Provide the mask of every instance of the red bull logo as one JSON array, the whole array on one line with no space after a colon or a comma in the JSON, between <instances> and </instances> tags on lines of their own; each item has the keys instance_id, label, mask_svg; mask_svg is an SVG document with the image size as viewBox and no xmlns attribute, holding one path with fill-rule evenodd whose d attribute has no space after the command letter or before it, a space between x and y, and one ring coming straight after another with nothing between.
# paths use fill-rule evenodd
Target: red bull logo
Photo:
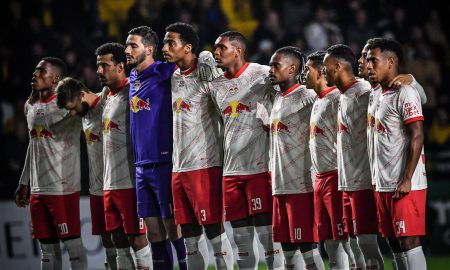
<instances>
[{"instance_id":1,"label":"red bull logo","mask_svg":"<svg viewBox=\"0 0 450 270\"><path fill-rule=\"evenodd\" d=\"M38 141L40 141L44 138L47 138L54 139L54 134L43 126L41 125L37 125L31 130L30 131L30 137L33 138L37 138Z\"/></svg>"},{"instance_id":2,"label":"red bull logo","mask_svg":"<svg viewBox=\"0 0 450 270\"><path fill-rule=\"evenodd\" d=\"M112 121L108 118L105 118L103 122L103 133L109 133L111 129L115 129L120 131L119 125L116 123Z\"/></svg>"},{"instance_id":3,"label":"red bull logo","mask_svg":"<svg viewBox=\"0 0 450 270\"><path fill-rule=\"evenodd\" d=\"M176 102L173 102L172 107L176 114L178 114L182 111L187 112L191 112L190 105L185 102L182 98L178 98L174 101Z\"/></svg>"},{"instance_id":4,"label":"red bull logo","mask_svg":"<svg viewBox=\"0 0 450 270\"><path fill-rule=\"evenodd\" d=\"M237 117L244 111L251 112L250 107L244 104L243 104L236 100L232 100L229 104L224 110L223 113L224 115L228 115L232 118L236 118Z\"/></svg>"},{"instance_id":5,"label":"red bull logo","mask_svg":"<svg viewBox=\"0 0 450 270\"><path fill-rule=\"evenodd\" d=\"M134 96L130 101L130 110L134 113L136 113L142 110L150 110L151 108L150 103L148 97L145 101L140 98L136 96Z\"/></svg>"},{"instance_id":6,"label":"red bull logo","mask_svg":"<svg viewBox=\"0 0 450 270\"><path fill-rule=\"evenodd\" d=\"M315 138L317 135L322 134L320 135L325 136L324 131L324 130L319 127L314 123L313 122L310 126L310 138Z\"/></svg>"},{"instance_id":7,"label":"red bull logo","mask_svg":"<svg viewBox=\"0 0 450 270\"><path fill-rule=\"evenodd\" d=\"M375 127L378 133L382 134L386 134L388 133L387 128L383 126L381 122L377 119L375 119Z\"/></svg>"},{"instance_id":8,"label":"red bull logo","mask_svg":"<svg viewBox=\"0 0 450 270\"><path fill-rule=\"evenodd\" d=\"M92 132L90 129L85 129L84 132L87 145L88 144L90 144L94 142L101 142L100 136L93 133Z\"/></svg>"},{"instance_id":9,"label":"red bull logo","mask_svg":"<svg viewBox=\"0 0 450 270\"><path fill-rule=\"evenodd\" d=\"M278 135L278 133L282 131L288 133L290 133L288 126L280 121L280 119L276 118L276 120L275 118L271 124L270 129L272 134L274 135Z\"/></svg>"},{"instance_id":10,"label":"red bull logo","mask_svg":"<svg viewBox=\"0 0 450 270\"><path fill-rule=\"evenodd\" d=\"M368 129L376 127L375 126L375 118L372 114L371 116L371 113L368 113L367 118L367 127Z\"/></svg>"},{"instance_id":11,"label":"red bull logo","mask_svg":"<svg viewBox=\"0 0 450 270\"><path fill-rule=\"evenodd\" d=\"M342 123L342 122L338 120L338 131L342 133L349 133L349 130L347 126Z\"/></svg>"}]
</instances>

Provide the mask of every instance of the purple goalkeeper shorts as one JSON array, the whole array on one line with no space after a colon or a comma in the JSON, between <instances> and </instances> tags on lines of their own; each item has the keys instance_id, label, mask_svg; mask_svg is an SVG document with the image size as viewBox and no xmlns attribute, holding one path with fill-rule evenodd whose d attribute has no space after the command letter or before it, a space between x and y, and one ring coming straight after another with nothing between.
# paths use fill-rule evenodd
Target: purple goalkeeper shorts
<instances>
[{"instance_id":1,"label":"purple goalkeeper shorts","mask_svg":"<svg viewBox=\"0 0 450 270\"><path fill-rule=\"evenodd\" d=\"M171 185L172 171L172 163L150 163L148 164L140 165L136 167L136 184L137 200L138 214L140 218L153 217L160 217L164 219L173 218L173 205Z\"/></svg>"}]
</instances>

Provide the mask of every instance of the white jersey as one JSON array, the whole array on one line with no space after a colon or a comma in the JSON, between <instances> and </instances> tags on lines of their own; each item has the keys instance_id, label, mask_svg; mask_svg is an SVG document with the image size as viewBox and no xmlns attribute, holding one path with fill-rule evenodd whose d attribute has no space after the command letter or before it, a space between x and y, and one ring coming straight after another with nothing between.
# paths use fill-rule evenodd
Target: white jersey
<instances>
[{"instance_id":1,"label":"white jersey","mask_svg":"<svg viewBox=\"0 0 450 270\"><path fill-rule=\"evenodd\" d=\"M103 195L103 135L102 114L106 96L101 93L97 93L98 97L86 115L82 119L84 133L87 146L87 152L89 163L89 190L90 194L99 196Z\"/></svg>"},{"instance_id":2,"label":"white jersey","mask_svg":"<svg viewBox=\"0 0 450 270\"><path fill-rule=\"evenodd\" d=\"M193 72L196 67L195 65L184 73L178 68L172 76L172 98L173 120L173 172L182 172L202 169L217 166L222 166L222 142L220 134L220 117L211 98L208 90Z\"/></svg>"},{"instance_id":3,"label":"white jersey","mask_svg":"<svg viewBox=\"0 0 450 270\"><path fill-rule=\"evenodd\" d=\"M403 176L407 161L409 150L410 137L406 125L416 121L423 121L424 119L422 112L420 97L416 89L404 84L399 90L383 90L378 101L375 116L375 124L376 132L374 136L375 152L374 159L375 168L378 172L376 187L377 191L384 192L393 192ZM419 190L427 188L427 181L425 169L425 160L424 151L422 147L421 157L418 162L411 181L412 186L410 190Z\"/></svg>"},{"instance_id":4,"label":"white jersey","mask_svg":"<svg viewBox=\"0 0 450 270\"><path fill-rule=\"evenodd\" d=\"M128 82L125 86L117 91L111 91L108 95L102 115L103 131L103 150L104 172L104 190L128 189L135 187L135 170L134 159L130 139L130 124L129 86Z\"/></svg>"},{"instance_id":5,"label":"white jersey","mask_svg":"<svg viewBox=\"0 0 450 270\"><path fill-rule=\"evenodd\" d=\"M81 190L80 147L81 118L77 116L70 116L69 111L63 109L59 109L56 103L56 96L52 96L47 101L43 102L39 101L33 104L26 102L25 107L25 111L28 127L30 140L25 163L23 171L21 176L20 183L25 185L30 184L31 194L62 195L70 194Z\"/></svg>"},{"instance_id":6,"label":"white jersey","mask_svg":"<svg viewBox=\"0 0 450 270\"><path fill-rule=\"evenodd\" d=\"M272 104L273 89L268 79L268 75L269 67L253 63L246 63L234 77L231 77L226 73L209 84L211 95L223 119L224 125L224 140L223 144L224 148L223 175L248 175L260 173L268 171L269 147L269 137L268 133L265 129L269 123L269 114Z\"/></svg>"},{"instance_id":7,"label":"white jersey","mask_svg":"<svg viewBox=\"0 0 450 270\"><path fill-rule=\"evenodd\" d=\"M335 86L319 94L319 98L314 103L311 115L310 124L310 140L309 144L313 167L316 173L325 173L330 171L337 170L337 154L336 150L337 128L337 123L336 119L337 117L340 94L339 90Z\"/></svg>"},{"instance_id":8,"label":"white jersey","mask_svg":"<svg viewBox=\"0 0 450 270\"><path fill-rule=\"evenodd\" d=\"M338 162L339 185L339 190L344 191L354 191L367 189L371 189L371 175L367 147L367 133L366 129L367 123L367 111L371 86L367 81L362 80L358 80L341 90L338 112L337 158Z\"/></svg>"},{"instance_id":9,"label":"white jersey","mask_svg":"<svg viewBox=\"0 0 450 270\"><path fill-rule=\"evenodd\" d=\"M375 186L376 183L377 171L373 165L374 155L374 144L373 142L374 138L375 126L375 113L377 104L381 91L381 84L373 85L369 96L369 100L367 114L367 146L369 159L369 163L371 171L372 186Z\"/></svg>"},{"instance_id":10,"label":"white jersey","mask_svg":"<svg viewBox=\"0 0 450 270\"><path fill-rule=\"evenodd\" d=\"M312 107L317 96L313 90L309 89L302 85L297 84L282 93L278 93L275 97L270 117L270 168L272 180L272 191L273 195L288 194L295 194L313 192L313 180L311 159L309 147L309 121L311 117Z\"/></svg>"}]
</instances>

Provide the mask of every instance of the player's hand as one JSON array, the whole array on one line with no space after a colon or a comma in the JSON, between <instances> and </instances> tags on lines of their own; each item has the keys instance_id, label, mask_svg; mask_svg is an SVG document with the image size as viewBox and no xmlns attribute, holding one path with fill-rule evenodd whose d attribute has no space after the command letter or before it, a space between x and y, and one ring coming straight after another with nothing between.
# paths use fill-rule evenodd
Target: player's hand
<instances>
[{"instance_id":1,"label":"player's hand","mask_svg":"<svg viewBox=\"0 0 450 270\"><path fill-rule=\"evenodd\" d=\"M401 89L399 88L403 85L408 85L412 83L413 81L413 77L409 74L399 74L390 81L388 87L396 90Z\"/></svg>"},{"instance_id":2,"label":"player's hand","mask_svg":"<svg viewBox=\"0 0 450 270\"><path fill-rule=\"evenodd\" d=\"M17 206L23 208L29 205L29 195L30 197L29 189L28 185L19 184L18 188L16 190L14 195L15 199L15 202Z\"/></svg>"},{"instance_id":3,"label":"player's hand","mask_svg":"<svg viewBox=\"0 0 450 270\"><path fill-rule=\"evenodd\" d=\"M207 51L203 51L199 54L196 72L196 76L202 81L210 82L217 78L218 77L223 74L223 71L219 68L218 68L213 56L211 52Z\"/></svg>"},{"instance_id":4,"label":"player's hand","mask_svg":"<svg viewBox=\"0 0 450 270\"><path fill-rule=\"evenodd\" d=\"M400 199L407 195L411 190L411 180L403 179L398 183L394 193L393 199Z\"/></svg>"}]
</instances>

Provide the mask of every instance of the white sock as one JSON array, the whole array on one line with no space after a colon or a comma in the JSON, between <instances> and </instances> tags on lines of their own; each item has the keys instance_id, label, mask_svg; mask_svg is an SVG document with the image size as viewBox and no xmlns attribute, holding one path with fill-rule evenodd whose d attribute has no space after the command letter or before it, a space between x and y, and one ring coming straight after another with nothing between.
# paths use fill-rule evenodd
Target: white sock
<instances>
[{"instance_id":1,"label":"white sock","mask_svg":"<svg viewBox=\"0 0 450 270\"><path fill-rule=\"evenodd\" d=\"M259 226L255 227L259 240L263 247L265 252L265 259L269 270L279 270L284 269L283 260L282 249L280 243L274 243L272 239L272 225L268 225L264 226Z\"/></svg>"},{"instance_id":2,"label":"white sock","mask_svg":"<svg viewBox=\"0 0 450 270\"><path fill-rule=\"evenodd\" d=\"M87 270L88 266L87 261L87 257L82 243L81 238L74 238L76 239L72 239L63 241L63 243L68 252L70 261L70 265L72 270Z\"/></svg>"},{"instance_id":3,"label":"white sock","mask_svg":"<svg viewBox=\"0 0 450 270\"><path fill-rule=\"evenodd\" d=\"M324 264L319 252L317 248L303 253L302 254L305 264L305 268L309 270L324 270Z\"/></svg>"},{"instance_id":4,"label":"white sock","mask_svg":"<svg viewBox=\"0 0 450 270\"><path fill-rule=\"evenodd\" d=\"M350 237L349 240L351 250L354 256L355 263L354 267L357 269L365 269L365 263L364 256L358 245L357 240L358 239Z\"/></svg>"},{"instance_id":5,"label":"white sock","mask_svg":"<svg viewBox=\"0 0 450 270\"><path fill-rule=\"evenodd\" d=\"M426 260L422 249L422 245L412 249L405 252L407 259L408 270L425 270L427 269Z\"/></svg>"},{"instance_id":6,"label":"white sock","mask_svg":"<svg viewBox=\"0 0 450 270\"><path fill-rule=\"evenodd\" d=\"M152 255L150 247L148 245L143 248L137 251L135 251L135 255L136 267L138 269L147 270L151 270L153 267L152 259Z\"/></svg>"},{"instance_id":7,"label":"white sock","mask_svg":"<svg viewBox=\"0 0 450 270\"><path fill-rule=\"evenodd\" d=\"M366 269L383 270L384 268L384 261L378 246L377 239L377 234L362 234L357 236L358 245L363 253L366 265Z\"/></svg>"},{"instance_id":8,"label":"white sock","mask_svg":"<svg viewBox=\"0 0 450 270\"><path fill-rule=\"evenodd\" d=\"M117 264L117 268L121 270L130 270L135 269L133 258L130 251L130 247L126 247L128 248L117 248L117 255L116 260Z\"/></svg>"},{"instance_id":9,"label":"white sock","mask_svg":"<svg viewBox=\"0 0 450 270\"><path fill-rule=\"evenodd\" d=\"M247 226L245 227L232 228L233 233L233 237L237 247L237 251L238 255L237 262L239 269L246 270L250 270L257 269L259 260L259 254L256 250L254 243L254 226Z\"/></svg>"},{"instance_id":10,"label":"white sock","mask_svg":"<svg viewBox=\"0 0 450 270\"><path fill-rule=\"evenodd\" d=\"M341 270L348 269L350 268L349 264L349 260L347 255L341 242L344 242L341 240L333 240L329 239L331 240L325 240L324 242L324 246L329 258L329 264L330 270Z\"/></svg>"},{"instance_id":11,"label":"white sock","mask_svg":"<svg viewBox=\"0 0 450 270\"><path fill-rule=\"evenodd\" d=\"M115 248L105 248L106 256L105 260L105 265L107 270L117 270L117 263L116 261L117 253Z\"/></svg>"},{"instance_id":12,"label":"white sock","mask_svg":"<svg viewBox=\"0 0 450 270\"><path fill-rule=\"evenodd\" d=\"M216 269L233 270L233 265L234 261L232 248L228 238L225 232L220 235L210 240L211 246L212 244L215 260Z\"/></svg>"},{"instance_id":13,"label":"white sock","mask_svg":"<svg viewBox=\"0 0 450 270\"><path fill-rule=\"evenodd\" d=\"M285 269L305 269L305 263L304 261L301 253L300 250L295 250L291 251L283 251L284 256L285 260L285 266L284 264Z\"/></svg>"},{"instance_id":14,"label":"white sock","mask_svg":"<svg viewBox=\"0 0 450 270\"><path fill-rule=\"evenodd\" d=\"M393 269L396 270L407 270L408 268L408 263L406 254L403 252L399 252L401 253L393 253Z\"/></svg>"},{"instance_id":15,"label":"white sock","mask_svg":"<svg viewBox=\"0 0 450 270\"><path fill-rule=\"evenodd\" d=\"M41 251L41 270L58 270L62 269L62 264L61 251L59 243L57 244L44 244L40 243Z\"/></svg>"},{"instance_id":16,"label":"white sock","mask_svg":"<svg viewBox=\"0 0 450 270\"><path fill-rule=\"evenodd\" d=\"M209 256L208 251L206 240L204 234L199 235L201 236L194 237L184 238L186 250L186 260L188 269L199 269L197 270L207 269Z\"/></svg>"},{"instance_id":17,"label":"white sock","mask_svg":"<svg viewBox=\"0 0 450 270\"><path fill-rule=\"evenodd\" d=\"M354 268L356 264L356 261L352 250L350 246L350 241L349 239L341 241L342 248L343 248L347 256L350 265L351 266L347 269ZM341 258L344 259L346 258Z\"/></svg>"}]
</instances>

